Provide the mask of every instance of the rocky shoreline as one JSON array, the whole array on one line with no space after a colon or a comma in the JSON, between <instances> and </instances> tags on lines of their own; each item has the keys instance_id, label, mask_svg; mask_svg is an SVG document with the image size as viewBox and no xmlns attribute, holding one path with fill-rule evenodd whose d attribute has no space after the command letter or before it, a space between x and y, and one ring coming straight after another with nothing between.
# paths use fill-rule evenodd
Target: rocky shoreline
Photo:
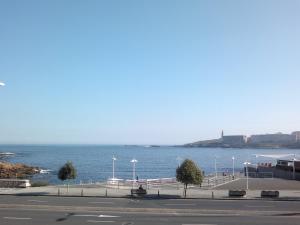
<instances>
[{"instance_id":1,"label":"rocky shoreline","mask_svg":"<svg viewBox=\"0 0 300 225\"><path fill-rule=\"evenodd\" d=\"M36 174L40 173L40 169L37 167L30 166L23 164L20 163L14 164L6 162L0 162L0 179L19 178L27 178L35 174Z\"/></svg>"}]
</instances>

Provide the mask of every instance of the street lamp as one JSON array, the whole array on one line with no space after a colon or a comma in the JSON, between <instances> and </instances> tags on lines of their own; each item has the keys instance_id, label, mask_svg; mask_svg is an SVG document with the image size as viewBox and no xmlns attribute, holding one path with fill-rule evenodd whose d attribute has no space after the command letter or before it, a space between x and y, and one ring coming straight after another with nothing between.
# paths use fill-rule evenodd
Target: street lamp
<instances>
[{"instance_id":1,"label":"street lamp","mask_svg":"<svg viewBox=\"0 0 300 225\"><path fill-rule=\"evenodd\" d=\"M214 159L215 173L215 177L217 180L217 159L216 155Z\"/></svg>"},{"instance_id":2,"label":"street lamp","mask_svg":"<svg viewBox=\"0 0 300 225\"><path fill-rule=\"evenodd\" d=\"M176 159L178 163L178 167L180 167L180 164L182 160L182 158L178 156Z\"/></svg>"},{"instance_id":3,"label":"street lamp","mask_svg":"<svg viewBox=\"0 0 300 225\"><path fill-rule=\"evenodd\" d=\"M295 159L295 155L294 153L293 164L293 180L295 180L295 163L296 157Z\"/></svg>"},{"instance_id":4,"label":"street lamp","mask_svg":"<svg viewBox=\"0 0 300 225\"><path fill-rule=\"evenodd\" d=\"M135 165L138 161L135 159L133 159L129 162L133 163L133 181L132 185L134 185L134 182L136 181L135 177L136 179L135 174Z\"/></svg>"},{"instance_id":5,"label":"street lamp","mask_svg":"<svg viewBox=\"0 0 300 225\"><path fill-rule=\"evenodd\" d=\"M112 158L113 168L113 178L111 179L115 180L115 173L114 162L118 159L113 156Z\"/></svg>"},{"instance_id":6,"label":"street lamp","mask_svg":"<svg viewBox=\"0 0 300 225\"><path fill-rule=\"evenodd\" d=\"M246 161L247 162L244 162L245 167L246 165L246 177L247 175L246 180L246 190L250 189L249 188L249 180L248 169L248 165L252 164L251 163Z\"/></svg>"},{"instance_id":7,"label":"street lamp","mask_svg":"<svg viewBox=\"0 0 300 225\"><path fill-rule=\"evenodd\" d=\"M0 86L5 86L5 83L1 82L0 81Z\"/></svg>"},{"instance_id":8,"label":"street lamp","mask_svg":"<svg viewBox=\"0 0 300 225\"><path fill-rule=\"evenodd\" d=\"M235 161L234 163L235 158L236 157L232 156L232 176L234 180L235 174L235 168L234 170L235 164L234 165Z\"/></svg>"}]
</instances>

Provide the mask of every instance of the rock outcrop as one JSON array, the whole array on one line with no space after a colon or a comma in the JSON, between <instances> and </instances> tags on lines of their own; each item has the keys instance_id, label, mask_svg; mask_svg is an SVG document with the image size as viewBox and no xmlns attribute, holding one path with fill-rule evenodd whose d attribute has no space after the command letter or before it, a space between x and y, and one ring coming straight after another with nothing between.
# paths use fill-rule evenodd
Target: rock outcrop
<instances>
[{"instance_id":1,"label":"rock outcrop","mask_svg":"<svg viewBox=\"0 0 300 225\"><path fill-rule=\"evenodd\" d=\"M19 163L15 164L4 162L0 162L0 179L15 178L26 178L35 174L39 173L39 171L40 171L38 167L34 167Z\"/></svg>"}]
</instances>

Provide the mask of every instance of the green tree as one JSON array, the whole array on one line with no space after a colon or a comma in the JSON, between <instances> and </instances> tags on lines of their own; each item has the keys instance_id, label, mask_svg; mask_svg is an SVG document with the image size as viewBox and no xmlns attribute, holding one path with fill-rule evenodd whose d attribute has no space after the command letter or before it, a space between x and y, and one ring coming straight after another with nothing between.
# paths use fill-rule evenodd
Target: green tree
<instances>
[{"instance_id":1,"label":"green tree","mask_svg":"<svg viewBox=\"0 0 300 225\"><path fill-rule=\"evenodd\" d=\"M184 197L186 197L186 195L188 184L201 185L201 184L203 180L203 174L201 170L192 160L187 159L177 168L176 173L176 180L184 184Z\"/></svg>"},{"instance_id":2,"label":"green tree","mask_svg":"<svg viewBox=\"0 0 300 225\"><path fill-rule=\"evenodd\" d=\"M76 170L72 163L73 162L68 161L65 165L61 167L58 173L58 178L63 181L73 179L75 179L77 175ZM67 187L68 193L69 191L69 183L68 181Z\"/></svg>"}]
</instances>

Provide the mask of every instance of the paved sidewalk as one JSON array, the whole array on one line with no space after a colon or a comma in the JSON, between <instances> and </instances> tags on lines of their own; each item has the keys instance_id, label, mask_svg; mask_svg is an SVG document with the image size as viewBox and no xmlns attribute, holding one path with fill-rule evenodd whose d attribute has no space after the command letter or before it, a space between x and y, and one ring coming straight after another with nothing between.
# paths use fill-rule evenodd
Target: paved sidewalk
<instances>
[{"instance_id":1,"label":"paved sidewalk","mask_svg":"<svg viewBox=\"0 0 300 225\"><path fill-rule=\"evenodd\" d=\"M276 178L249 178L248 183L249 189L252 190L285 190L290 191L295 190L295 191L299 190L300 192L300 181L294 180L288 180ZM247 179L245 178L241 178L241 179L233 181L234 182L227 183L214 188L215 189L221 190L238 189L245 189L247 185L247 183L246 185Z\"/></svg>"},{"instance_id":2,"label":"paved sidewalk","mask_svg":"<svg viewBox=\"0 0 300 225\"><path fill-rule=\"evenodd\" d=\"M126 189L111 188L107 188L101 185L86 186L80 185L70 186L69 191L68 191L66 186L57 186L37 187L23 188L25 189L16 188L12 189L12 188L7 189L1 188L0 190L0 194L5 195L33 195L42 196L40 195L49 196L80 196L103 197L130 197L130 188ZM230 199L228 196L228 190L204 190L197 188L192 188L187 190L187 198L212 199ZM179 189L153 189L147 190L147 196L145 197L152 198L183 198L183 189L181 188ZM284 200L300 200L300 191L294 190L280 190L280 197L277 199ZM260 196L261 190L247 190L247 196L240 199L261 199ZM238 197L233 199L239 199Z\"/></svg>"}]
</instances>

